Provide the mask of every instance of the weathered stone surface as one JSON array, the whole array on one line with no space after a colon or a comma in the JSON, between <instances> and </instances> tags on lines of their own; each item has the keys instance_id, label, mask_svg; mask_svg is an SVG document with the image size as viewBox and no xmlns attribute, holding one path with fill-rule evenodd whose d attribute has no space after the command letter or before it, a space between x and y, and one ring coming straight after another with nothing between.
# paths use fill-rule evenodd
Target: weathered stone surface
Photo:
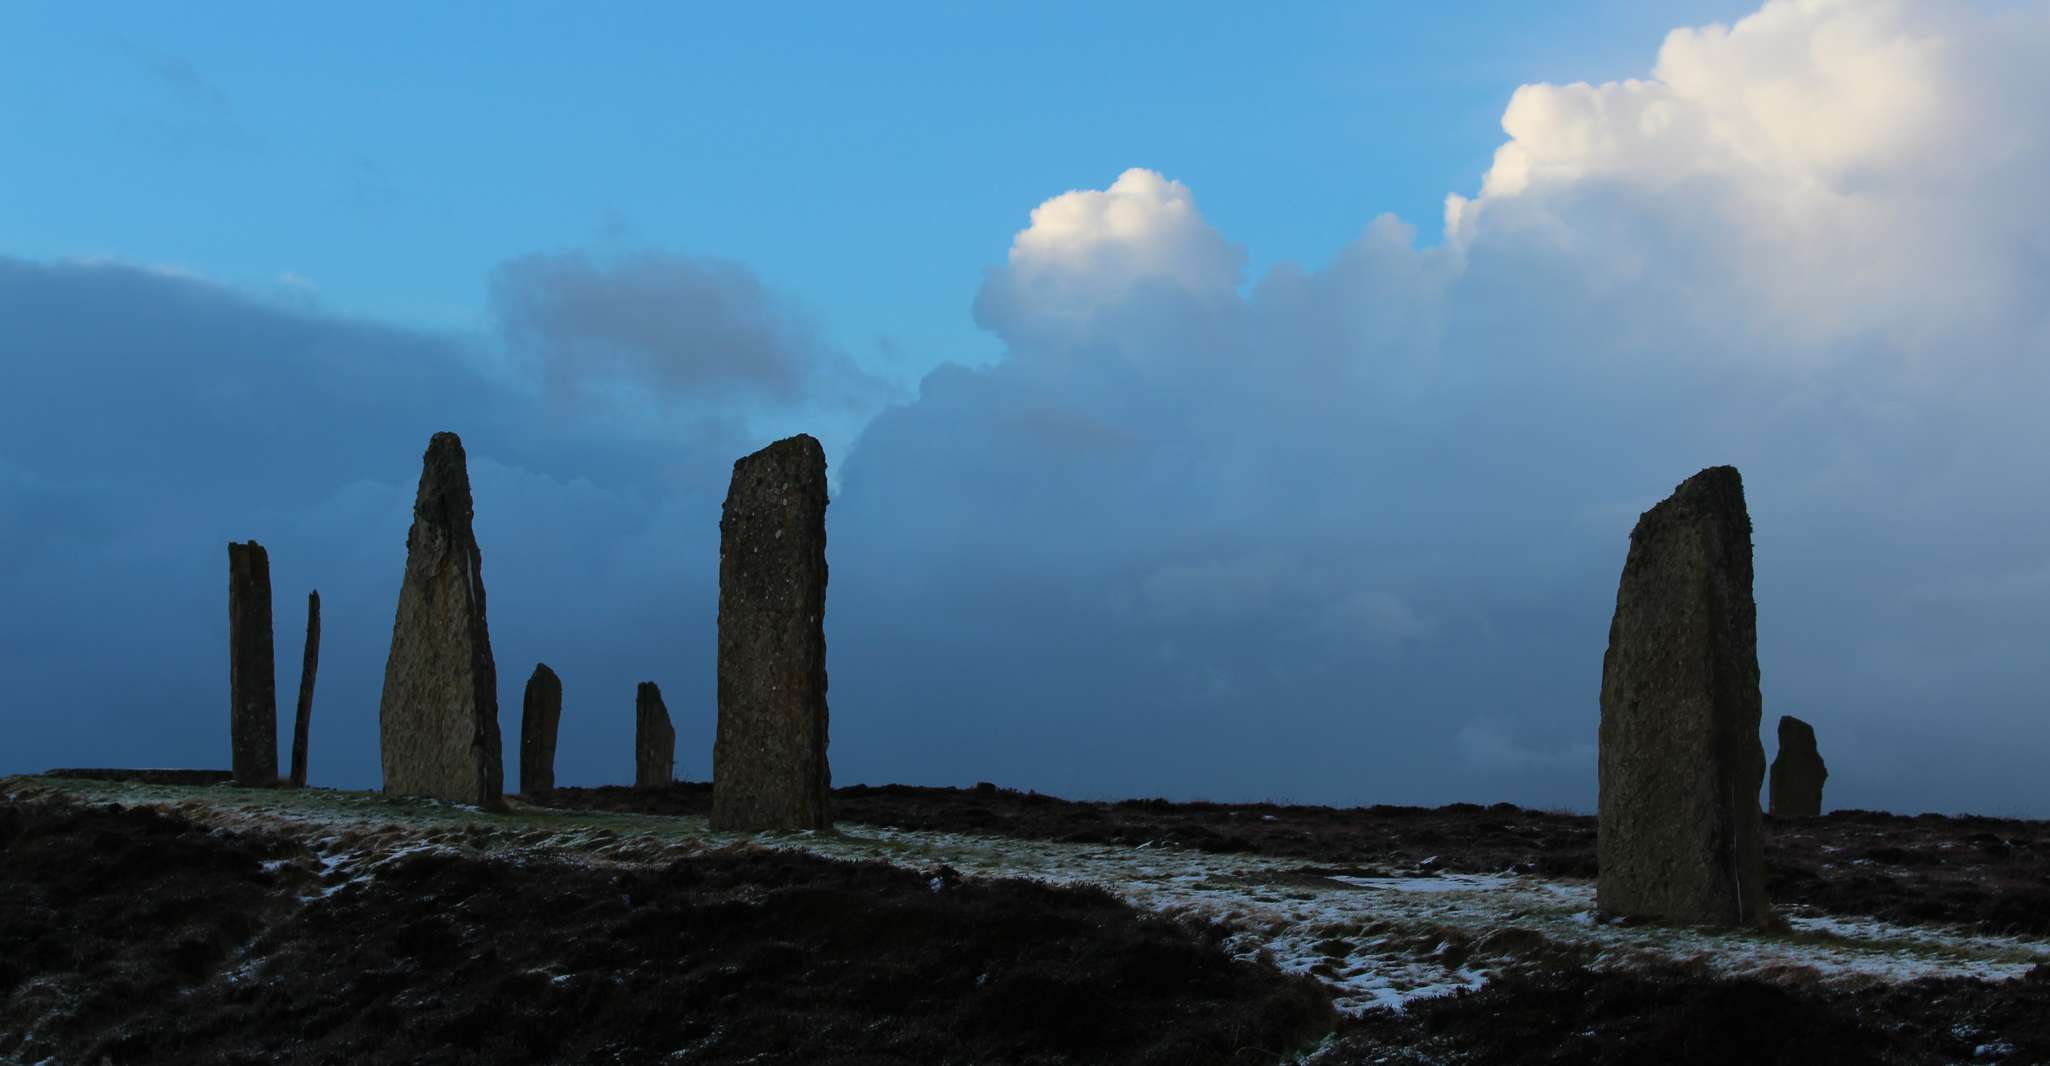
<instances>
[{"instance_id":1,"label":"weathered stone surface","mask_svg":"<svg viewBox=\"0 0 2050 1066\"><path fill-rule=\"evenodd\" d=\"M638 685L636 695L636 746L635 751L636 787L654 787L666 785L673 779L675 732L658 687L654 682L643 682Z\"/></svg>"},{"instance_id":2,"label":"weathered stone surface","mask_svg":"<svg viewBox=\"0 0 2050 1066\"><path fill-rule=\"evenodd\" d=\"M320 616L318 591L309 592L307 633L304 648L300 689L296 710L291 759L290 782L293 787L304 787L307 779L307 748L311 709L317 673L320 632Z\"/></svg>"},{"instance_id":3,"label":"weathered stone surface","mask_svg":"<svg viewBox=\"0 0 2050 1066\"><path fill-rule=\"evenodd\" d=\"M556 752L562 701L562 687L558 676L544 663L537 663L524 691L521 740L520 785L523 794L554 789L554 761Z\"/></svg>"},{"instance_id":4,"label":"weathered stone surface","mask_svg":"<svg viewBox=\"0 0 2050 1066\"><path fill-rule=\"evenodd\" d=\"M454 433L435 433L424 456L380 707L380 740L385 793L429 796L496 809L502 807L502 771L495 670L489 640L480 552L474 536L472 502L462 442Z\"/></svg>"},{"instance_id":5,"label":"weathered stone surface","mask_svg":"<svg viewBox=\"0 0 2050 1066\"><path fill-rule=\"evenodd\" d=\"M1688 923L1756 926L1773 924L1764 893L1758 796L1765 765L1758 734L1761 713L1750 523L1738 470L1728 466L1705 469L1676 488L1672 496L1641 516L1632 534L1603 666L1599 757L1598 906L1603 912Z\"/></svg>"},{"instance_id":6,"label":"weathered stone surface","mask_svg":"<svg viewBox=\"0 0 2050 1066\"><path fill-rule=\"evenodd\" d=\"M231 765L236 783L247 786L272 785L277 781L277 721L272 604L267 551L255 541L228 544L230 573L229 588L229 623L231 670Z\"/></svg>"},{"instance_id":7,"label":"weathered stone surface","mask_svg":"<svg viewBox=\"0 0 2050 1066\"><path fill-rule=\"evenodd\" d=\"M830 828L826 651L822 625L827 581L825 513L827 504L825 461L820 443L806 434L777 442L736 462L722 516L718 626L717 732L713 761L712 827L729 830Z\"/></svg>"},{"instance_id":8,"label":"weathered stone surface","mask_svg":"<svg viewBox=\"0 0 2050 1066\"><path fill-rule=\"evenodd\" d=\"M1769 812L1780 817L1815 817L1821 814L1824 783L1828 775L1827 768L1819 753L1813 726L1793 716L1782 716L1778 723L1778 752L1771 766L1768 788Z\"/></svg>"}]
</instances>

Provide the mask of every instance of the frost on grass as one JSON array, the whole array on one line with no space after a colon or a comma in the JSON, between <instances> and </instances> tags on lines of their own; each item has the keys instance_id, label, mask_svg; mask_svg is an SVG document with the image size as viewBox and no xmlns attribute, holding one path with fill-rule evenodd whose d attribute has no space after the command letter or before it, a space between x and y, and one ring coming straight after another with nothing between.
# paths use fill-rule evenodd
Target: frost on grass
<instances>
[{"instance_id":1,"label":"frost on grass","mask_svg":"<svg viewBox=\"0 0 2050 1066\"><path fill-rule=\"evenodd\" d=\"M1480 987L1491 976L1524 968L1580 963L1611 970L1672 962L1711 975L1749 975L1784 981L1897 982L1935 976L2009 979L2050 958L2050 942L1791 912L1787 934L1648 926L1595 920L1593 883L1510 874L1397 876L1378 869L1316 869L1298 860L1143 846L1077 844L843 824L833 833L714 833L703 819L514 806L510 815L493 815L451 804L330 790L194 789L133 783L16 778L0 781L0 794L28 802L44 797L162 807L219 830L273 827L307 840L307 899L346 890L409 854L439 851L603 865L663 864L710 849L772 848L979 878L1022 878L1058 885L1097 884L1137 906L1185 920L1227 926L1226 950L1323 981L1342 1011L1397 1008L1418 997ZM944 891L948 877L934 876L932 890Z\"/></svg>"}]
</instances>

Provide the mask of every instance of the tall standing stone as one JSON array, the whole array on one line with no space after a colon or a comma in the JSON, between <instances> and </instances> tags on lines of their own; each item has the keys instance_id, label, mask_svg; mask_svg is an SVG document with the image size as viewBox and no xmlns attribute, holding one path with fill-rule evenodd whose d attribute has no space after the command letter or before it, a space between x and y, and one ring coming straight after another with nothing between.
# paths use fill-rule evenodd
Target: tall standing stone
<instances>
[{"instance_id":1,"label":"tall standing stone","mask_svg":"<svg viewBox=\"0 0 2050 1066\"><path fill-rule=\"evenodd\" d=\"M230 575L228 595L231 672L231 764L235 782L244 786L265 786L277 783L277 721L272 603L267 551L254 540L247 543L228 543Z\"/></svg>"},{"instance_id":2,"label":"tall standing stone","mask_svg":"<svg viewBox=\"0 0 2050 1066\"><path fill-rule=\"evenodd\" d=\"M1828 775L1826 766L1819 754L1814 729L1810 724L1791 716L1782 716L1777 724L1778 752L1771 766L1768 788L1769 812L1779 817L1815 817L1821 814L1824 783Z\"/></svg>"},{"instance_id":3,"label":"tall standing stone","mask_svg":"<svg viewBox=\"0 0 2050 1066\"><path fill-rule=\"evenodd\" d=\"M311 710L317 672L320 635L320 612L318 591L309 592L307 629L302 662L302 671L295 717L290 770L290 784L296 788L304 788L307 778L307 749Z\"/></svg>"},{"instance_id":4,"label":"tall standing stone","mask_svg":"<svg viewBox=\"0 0 2050 1066\"><path fill-rule=\"evenodd\" d=\"M521 791L528 795L554 789L554 765L562 700L562 687L559 678L546 664L538 662L525 688L522 714L520 780Z\"/></svg>"},{"instance_id":5,"label":"tall standing stone","mask_svg":"<svg viewBox=\"0 0 2050 1066\"><path fill-rule=\"evenodd\" d=\"M654 682L641 682L637 688L635 705L636 709L635 785L643 788L664 786L673 781L675 732L658 687Z\"/></svg>"},{"instance_id":6,"label":"tall standing stone","mask_svg":"<svg viewBox=\"0 0 2050 1066\"><path fill-rule=\"evenodd\" d=\"M1642 515L1633 531L1603 665L1599 754L1598 909L1608 913L1698 924L1761 926L1772 922L1764 887L1758 795L1765 767L1758 735L1761 709L1750 523L1738 470L1726 466L1705 469L1677 487L1673 495Z\"/></svg>"},{"instance_id":7,"label":"tall standing stone","mask_svg":"<svg viewBox=\"0 0 2050 1066\"><path fill-rule=\"evenodd\" d=\"M825 514L827 487L823 449L813 437L801 435L777 442L736 462L722 514L717 669L717 724L711 827L728 830L830 828L826 651L822 625L827 581Z\"/></svg>"},{"instance_id":8,"label":"tall standing stone","mask_svg":"<svg viewBox=\"0 0 2050 1066\"><path fill-rule=\"evenodd\" d=\"M480 552L474 536L472 502L462 442L454 433L435 433L424 456L380 707L380 736L385 793L421 795L497 809L502 807L502 771L495 671L488 634Z\"/></svg>"}]
</instances>

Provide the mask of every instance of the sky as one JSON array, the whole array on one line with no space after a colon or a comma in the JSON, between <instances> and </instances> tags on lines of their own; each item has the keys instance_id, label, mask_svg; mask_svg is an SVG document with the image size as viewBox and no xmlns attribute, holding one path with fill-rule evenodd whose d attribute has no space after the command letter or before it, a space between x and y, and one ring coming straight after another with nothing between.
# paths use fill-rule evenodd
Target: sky
<instances>
[{"instance_id":1,"label":"sky","mask_svg":"<svg viewBox=\"0 0 2050 1066\"><path fill-rule=\"evenodd\" d=\"M321 590L324 638L310 749L314 784L376 787L377 705L421 451L437 429L461 433L470 458L512 788L523 681L544 660L564 681L559 783L629 781L634 684L658 681L677 724L680 774L709 776L719 507L733 459L795 431L824 441L832 475L827 626L835 782L1004 785L1078 796L1356 803L1500 802L1592 809L1601 658L1631 523L1700 467L1738 465L1753 513L1767 755L1780 713L1815 724L1835 806L2050 816L2040 769L2050 730L2050 254L2050 3L1779 0L1757 4L1401 5L891 5L887 10L368 4L320 17L264 7L9 5L0 15L0 773L70 765L226 765L225 541L257 539L271 552L281 697L296 692L305 592Z\"/></svg>"}]
</instances>

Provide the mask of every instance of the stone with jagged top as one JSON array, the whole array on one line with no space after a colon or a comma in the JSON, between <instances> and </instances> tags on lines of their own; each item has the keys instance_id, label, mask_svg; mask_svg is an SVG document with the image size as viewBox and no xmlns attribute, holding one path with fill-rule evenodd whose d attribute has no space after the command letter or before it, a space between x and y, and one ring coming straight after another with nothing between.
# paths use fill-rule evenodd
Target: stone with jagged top
<instances>
[{"instance_id":1,"label":"stone with jagged top","mask_svg":"<svg viewBox=\"0 0 2050 1066\"><path fill-rule=\"evenodd\" d=\"M1606 913L1681 923L1755 927L1774 924L1765 896L1758 795L1765 767L1758 735L1761 711L1750 523L1740 475L1733 466L1704 469L1640 518L1631 536L1603 666L1600 712L1597 908Z\"/></svg>"},{"instance_id":2,"label":"stone with jagged top","mask_svg":"<svg viewBox=\"0 0 2050 1066\"><path fill-rule=\"evenodd\" d=\"M380 706L380 747L385 793L425 796L497 809L502 807L502 770L495 670L488 633L480 551L474 535L472 501L463 444L454 433L435 433L424 456Z\"/></svg>"}]
</instances>

